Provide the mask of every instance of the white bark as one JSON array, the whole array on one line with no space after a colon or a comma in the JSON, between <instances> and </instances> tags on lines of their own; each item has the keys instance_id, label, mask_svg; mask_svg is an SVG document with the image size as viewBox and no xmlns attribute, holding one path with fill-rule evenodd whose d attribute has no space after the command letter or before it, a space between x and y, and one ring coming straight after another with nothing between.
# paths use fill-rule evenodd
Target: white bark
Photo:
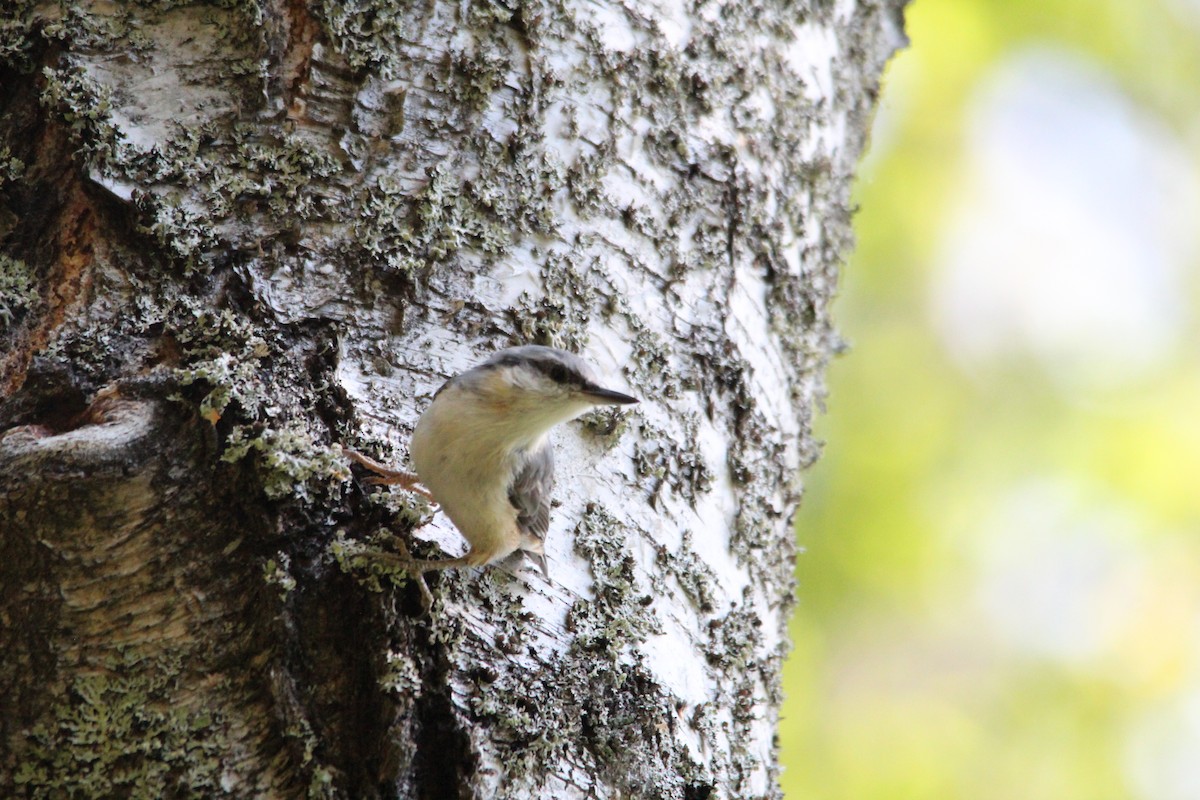
<instances>
[{"instance_id":1,"label":"white bark","mask_svg":"<svg viewBox=\"0 0 1200 800\"><path fill-rule=\"evenodd\" d=\"M52 480L17 468L42 436L39 472L74 463L55 442L105 425L47 419L68 395L82 408L102 385L145 398L181 397L220 461L209 479L199 444L178 447L179 471L240 498L228 519L200 499L189 507L222 545L195 556L217 570L181 571L177 582L202 591L227 578L241 595L274 598L246 610L236 651L265 677L238 676L211 631L188 627L201 671L224 680L219 702L255 709L262 725L213 722L203 734L258 757L228 762L209 752L167 757L174 775L218 775L221 791L342 796L751 798L778 796L775 736L795 549L789 528L801 469L816 457L809 424L835 338L826 312L849 234L847 193L883 61L900 38L889 4L815 1L799 9L747 2L472 4L329 3L127 8L98 3L27 6L1 33L14 92L5 134L27 186L4 188L11 207L39 182L65 187L41 222L17 215L4 253L16 294L0 426L23 426L0 443L0 473L19 489L8 511L38 513ZM632 411L596 414L556 432L559 485L547 548L549 581L515 562L431 578L436 605L422 616L412 587L362 554L393 530L419 549L460 553L462 540L442 514L413 529L424 509L401 494L364 495L336 453L340 441L365 450L386 442L398 466L417 415L441 382L498 347L529 340L574 349L644 401ZM21 723L6 729L0 787L71 785L72 760L47 755L75 733L81 683L60 651L29 648L57 666L50 685L25 691ZM203 690L203 677L180 667L158 702ZM27 528L25 546L56 552L52 520ZM42 262L31 244L37 224L53 232L53 258ZM24 118L44 126L41 141L20 140ZM92 658L111 671L116 655L98 642ZM61 579L51 560L35 568L47 586ZM56 152L74 161L74 177L52 170Z\"/></svg>"}]
</instances>

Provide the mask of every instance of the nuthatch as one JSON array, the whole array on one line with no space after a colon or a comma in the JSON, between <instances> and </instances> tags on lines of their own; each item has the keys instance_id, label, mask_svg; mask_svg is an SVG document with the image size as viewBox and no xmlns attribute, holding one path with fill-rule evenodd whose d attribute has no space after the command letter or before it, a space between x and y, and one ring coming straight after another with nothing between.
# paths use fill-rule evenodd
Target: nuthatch
<instances>
[{"instance_id":1,"label":"nuthatch","mask_svg":"<svg viewBox=\"0 0 1200 800\"><path fill-rule=\"evenodd\" d=\"M416 474L392 470L349 449L346 454L378 475L372 482L398 484L435 499L470 544L470 551L458 558L431 561L411 560L404 564L417 571L490 564L520 549L531 555L545 573L544 542L548 530L553 482L553 453L547 436L551 428L598 406L638 403L636 398L599 386L585 361L565 351L536 344L500 350L483 363L451 379L440 388L416 425L409 450ZM418 480L428 488L428 494L415 485Z\"/></svg>"}]
</instances>

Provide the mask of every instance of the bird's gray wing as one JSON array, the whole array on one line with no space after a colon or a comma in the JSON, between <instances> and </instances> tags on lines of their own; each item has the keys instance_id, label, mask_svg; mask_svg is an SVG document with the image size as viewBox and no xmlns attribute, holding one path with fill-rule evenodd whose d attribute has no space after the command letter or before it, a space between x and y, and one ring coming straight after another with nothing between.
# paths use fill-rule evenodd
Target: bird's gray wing
<instances>
[{"instance_id":1,"label":"bird's gray wing","mask_svg":"<svg viewBox=\"0 0 1200 800\"><path fill-rule=\"evenodd\" d=\"M522 533L540 542L545 540L549 527L551 500L554 478L553 453L548 444L533 451L527 451L523 463L518 466L508 496L518 515L517 522Z\"/></svg>"}]
</instances>

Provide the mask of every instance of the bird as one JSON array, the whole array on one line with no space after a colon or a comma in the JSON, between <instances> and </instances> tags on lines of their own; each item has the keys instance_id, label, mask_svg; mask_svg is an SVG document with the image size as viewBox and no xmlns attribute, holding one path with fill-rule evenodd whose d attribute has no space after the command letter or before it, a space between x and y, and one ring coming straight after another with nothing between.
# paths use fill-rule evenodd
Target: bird
<instances>
[{"instance_id":1,"label":"bird","mask_svg":"<svg viewBox=\"0 0 1200 800\"><path fill-rule=\"evenodd\" d=\"M553 452L549 437L551 429L596 407L632 405L638 398L600 386L591 367L580 357L565 350L539 345L525 345L499 350L477 366L449 379L440 387L416 424L409 448L415 473L393 469L345 447L347 456L374 473L371 483L400 485L435 501L471 546L467 553L456 558L430 560L404 559L404 566L416 572L487 565L502 560L520 549L547 575L544 547L550 521L551 496L555 478Z\"/></svg>"}]
</instances>

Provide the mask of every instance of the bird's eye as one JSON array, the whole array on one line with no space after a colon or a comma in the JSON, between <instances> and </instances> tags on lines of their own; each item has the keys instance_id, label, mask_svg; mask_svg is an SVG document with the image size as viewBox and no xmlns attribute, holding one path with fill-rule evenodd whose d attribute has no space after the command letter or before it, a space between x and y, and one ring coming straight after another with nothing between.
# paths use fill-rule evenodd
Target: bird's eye
<instances>
[{"instance_id":1,"label":"bird's eye","mask_svg":"<svg viewBox=\"0 0 1200 800\"><path fill-rule=\"evenodd\" d=\"M565 384L570 382L570 373L568 369L560 364L554 364L551 368L549 374L552 380L560 384Z\"/></svg>"},{"instance_id":2,"label":"bird's eye","mask_svg":"<svg viewBox=\"0 0 1200 800\"><path fill-rule=\"evenodd\" d=\"M537 364L538 369L548 378L556 384L565 384L570 382L571 378L570 370L560 363L556 361L542 361Z\"/></svg>"}]
</instances>

